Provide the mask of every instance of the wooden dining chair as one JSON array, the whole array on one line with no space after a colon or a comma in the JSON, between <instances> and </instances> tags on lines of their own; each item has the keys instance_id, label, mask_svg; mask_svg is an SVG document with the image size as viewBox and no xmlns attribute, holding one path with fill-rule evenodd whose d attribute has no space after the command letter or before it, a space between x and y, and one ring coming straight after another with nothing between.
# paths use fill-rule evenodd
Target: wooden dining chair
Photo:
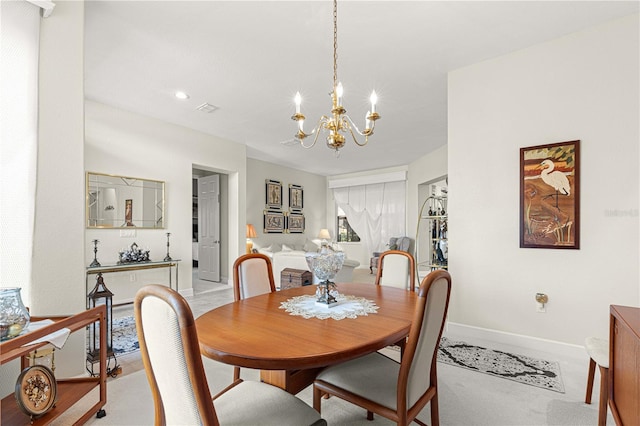
<instances>
[{"instance_id":1,"label":"wooden dining chair","mask_svg":"<svg viewBox=\"0 0 640 426\"><path fill-rule=\"evenodd\" d=\"M236 301L263 294L276 291L275 283L273 273L271 260L267 255L256 253L250 253L238 257L234 263L233 268L234 300ZM234 373L233 377L234 381L240 379L240 367L234 367Z\"/></svg>"},{"instance_id":2,"label":"wooden dining chair","mask_svg":"<svg viewBox=\"0 0 640 426\"><path fill-rule=\"evenodd\" d=\"M410 291L415 291L415 262L414 258L410 253L400 250L389 250L380 254L378 262L375 284L400 288ZM402 339L394 345L399 346L402 354L404 351L406 343L406 339Z\"/></svg>"},{"instance_id":3,"label":"wooden dining chair","mask_svg":"<svg viewBox=\"0 0 640 426\"><path fill-rule=\"evenodd\" d=\"M419 289L414 315L405 350L399 363L377 352L327 368L318 375L313 386L313 406L320 413L323 394L333 395L367 409L367 416L371 421L374 412L393 421L400 425L407 425L413 421L423 425L416 417L430 401L431 420L432 426L439 426L437 373L436 364L437 352L448 308L451 288L451 277L447 271L439 270L431 273L425 277Z\"/></svg>"},{"instance_id":4,"label":"wooden dining chair","mask_svg":"<svg viewBox=\"0 0 640 426\"><path fill-rule=\"evenodd\" d=\"M397 250L390 250L381 253L378 262L375 284L402 288L415 291L415 261L413 256L408 252Z\"/></svg>"},{"instance_id":5,"label":"wooden dining chair","mask_svg":"<svg viewBox=\"0 0 640 426\"><path fill-rule=\"evenodd\" d=\"M134 301L134 309L141 354L149 384L151 388L155 407L155 425L214 425L225 424L250 425L267 424L290 425L327 425L317 411L293 395L277 387L259 382L237 380L212 399L202 361L193 314L186 300L176 291L162 285L147 285L137 292Z\"/></svg>"},{"instance_id":6,"label":"wooden dining chair","mask_svg":"<svg viewBox=\"0 0 640 426\"><path fill-rule=\"evenodd\" d=\"M250 297L276 291L271 260L267 255L256 253L250 253L238 257L234 263L233 268L234 296L235 302Z\"/></svg>"}]
</instances>

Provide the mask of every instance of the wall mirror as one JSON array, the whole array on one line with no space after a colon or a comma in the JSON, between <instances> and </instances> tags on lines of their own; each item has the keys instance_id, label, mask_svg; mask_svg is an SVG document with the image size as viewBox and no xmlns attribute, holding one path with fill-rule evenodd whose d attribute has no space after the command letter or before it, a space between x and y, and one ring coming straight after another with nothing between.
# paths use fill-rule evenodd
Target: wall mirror
<instances>
[{"instance_id":1,"label":"wall mirror","mask_svg":"<svg viewBox=\"0 0 640 426\"><path fill-rule=\"evenodd\" d=\"M159 229L164 228L164 182L160 181L130 177L87 172L86 179L86 208L87 228L125 228L130 227Z\"/></svg>"}]
</instances>

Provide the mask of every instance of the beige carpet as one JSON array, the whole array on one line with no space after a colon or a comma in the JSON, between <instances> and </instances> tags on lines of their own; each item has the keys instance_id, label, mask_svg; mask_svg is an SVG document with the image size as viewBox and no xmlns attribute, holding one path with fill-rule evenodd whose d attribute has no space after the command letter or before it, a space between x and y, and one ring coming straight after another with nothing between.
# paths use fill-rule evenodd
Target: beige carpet
<instances>
[{"instance_id":1,"label":"beige carpet","mask_svg":"<svg viewBox=\"0 0 640 426\"><path fill-rule=\"evenodd\" d=\"M152 425L154 417L153 401L144 371L139 371L129 375L108 380L108 399L105 409L107 415L100 419L94 417L86 424L99 426L124 425ZM394 423L378 416L373 422L367 421L365 411L337 398L323 400L322 415L330 425L390 425ZM204 358L206 373L212 395L218 392L232 382L233 367ZM97 400L97 390L85 398L63 417L52 424L63 426L71 424L84 407ZM259 380L259 371L243 369L241 375L244 380ZM310 386L297 395L312 406L312 390Z\"/></svg>"},{"instance_id":2,"label":"beige carpet","mask_svg":"<svg viewBox=\"0 0 640 426\"><path fill-rule=\"evenodd\" d=\"M439 363L438 365L440 422L442 426L487 425L497 426L532 425L597 425L597 391L592 406L582 403L585 382L581 376L578 384L574 379L568 385L567 393L562 394ZM139 371L128 375L108 380L108 400L105 408L107 415L101 419L92 418L87 424L99 426L124 425L153 425L153 402L144 371ZM322 401L322 415L330 425L364 425L374 426L395 424L377 415L372 423L367 421L365 411L335 397ZM204 358L207 377L213 395L231 382L233 367ZM53 423L58 426L71 424L83 407L98 399L95 392L76 405L76 410ZM582 372L584 365L574 366L563 361L562 365L567 376L575 377L574 368ZM242 369L242 378L246 380L258 380L258 371ZM310 387L297 395L311 406L312 392ZM418 417L430 425L428 405ZM398 356L396 351L386 350L389 356ZM613 419L609 413L608 424L613 425Z\"/></svg>"}]
</instances>

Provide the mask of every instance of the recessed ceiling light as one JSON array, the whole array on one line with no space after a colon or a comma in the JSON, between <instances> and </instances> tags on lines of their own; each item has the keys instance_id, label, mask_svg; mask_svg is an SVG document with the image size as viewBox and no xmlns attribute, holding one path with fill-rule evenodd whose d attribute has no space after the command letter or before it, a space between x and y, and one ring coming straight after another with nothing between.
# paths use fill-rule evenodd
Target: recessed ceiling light
<instances>
[{"instance_id":1,"label":"recessed ceiling light","mask_svg":"<svg viewBox=\"0 0 640 426\"><path fill-rule=\"evenodd\" d=\"M184 100L189 99L189 95L186 93L182 91L176 91L175 93L175 97L179 99Z\"/></svg>"}]
</instances>

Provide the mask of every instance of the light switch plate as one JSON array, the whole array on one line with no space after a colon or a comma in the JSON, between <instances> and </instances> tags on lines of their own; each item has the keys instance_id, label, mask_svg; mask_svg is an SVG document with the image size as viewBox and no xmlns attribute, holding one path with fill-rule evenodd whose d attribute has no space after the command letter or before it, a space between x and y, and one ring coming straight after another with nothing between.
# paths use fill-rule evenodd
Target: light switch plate
<instances>
[{"instance_id":1,"label":"light switch plate","mask_svg":"<svg viewBox=\"0 0 640 426\"><path fill-rule=\"evenodd\" d=\"M120 237L128 238L132 238L136 236L136 230L134 229L121 229L120 232Z\"/></svg>"}]
</instances>

